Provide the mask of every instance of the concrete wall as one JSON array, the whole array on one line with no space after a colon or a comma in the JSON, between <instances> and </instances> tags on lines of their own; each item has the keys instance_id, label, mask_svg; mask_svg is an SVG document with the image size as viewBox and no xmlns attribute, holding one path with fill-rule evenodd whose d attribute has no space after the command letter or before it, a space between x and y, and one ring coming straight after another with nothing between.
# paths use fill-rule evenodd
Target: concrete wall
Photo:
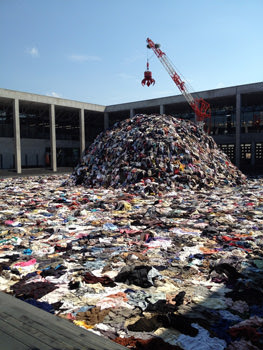
<instances>
[{"instance_id":1,"label":"concrete wall","mask_svg":"<svg viewBox=\"0 0 263 350\"><path fill-rule=\"evenodd\" d=\"M21 139L21 159L22 167L45 167L45 158L46 148L50 148L50 141L41 139ZM10 169L14 167L14 162L13 158L15 150L14 149L14 140L11 138L0 138L0 168L5 169ZM56 144L57 148L79 148L79 141L57 140Z\"/></svg>"},{"instance_id":2,"label":"concrete wall","mask_svg":"<svg viewBox=\"0 0 263 350\"><path fill-rule=\"evenodd\" d=\"M31 139L21 139L21 161L22 167L33 167L38 165L40 167L45 166L45 148L50 146L49 145L49 140Z\"/></svg>"},{"instance_id":3,"label":"concrete wall","mask_svg":"<svg viewBox=\"0 0 263 350\"><path fill-rule=\"evenodd\" d=\"M15 152L14 139L12 138L0 138L0 167L4 168L2 169L7 169L12 168L14 167L14 163L13 156Z\"/></svg>"}]
</instances>

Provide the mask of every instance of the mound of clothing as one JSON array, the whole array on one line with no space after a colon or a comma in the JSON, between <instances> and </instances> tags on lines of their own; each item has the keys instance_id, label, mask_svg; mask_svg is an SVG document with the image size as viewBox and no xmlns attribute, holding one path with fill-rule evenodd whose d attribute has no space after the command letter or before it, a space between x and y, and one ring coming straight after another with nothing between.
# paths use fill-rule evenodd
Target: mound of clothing
<instances>
[{"instance_id":1,"label":"mound of clothing","mask_svg":"<svg viewBox=\"0 0 263 350\"><path fill-rule=\"evenodd\" d=\"M246 177L233 165L229 159L217 146L213 139L203 129L203 125L180 119L167 115L145 115L140 114L128 119L117 123L109 130L100 134L85 152L80 163L75 169L70 180L76 185L84 185L88 187L123 188L133 192L146 193L158 193L180 187L193 189L210 188L217 186L234 186L242 184L246 181Z\"/></svg>"}]
</instances>

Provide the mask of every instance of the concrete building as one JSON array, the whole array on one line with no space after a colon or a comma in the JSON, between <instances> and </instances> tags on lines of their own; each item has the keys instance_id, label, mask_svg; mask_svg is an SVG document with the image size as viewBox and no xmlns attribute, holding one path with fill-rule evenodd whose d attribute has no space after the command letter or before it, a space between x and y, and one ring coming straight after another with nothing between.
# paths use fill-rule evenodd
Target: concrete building
<instances>
[{"instance_id":1,"label":"concrete building","mask_svg":"<svg viewBox=\"0 0 263 350\"><path fill-rule=\"evenodd\" d=\"M20 174L24 168L41 167L49 167L56 172L58 167L75 166L78 162L83 151L95 138L99 133L111 127L117 122L141 113L146 114L166 114L195 121L194 114L182 95L173 96L106 106L99 105L3 89L0 89L0 169L15 169ZM192 95L196 97L201 97L210 103L212 115L209 127L211 135L219 146L242 171L253 173L263 173L263 83L256 83L204 91Z\"/></svg>"},{"instance_id":2,"label":"concrete building","mask_svg":"<svg viewBox=\"0 0 263 350\"><path fill-rule=\"evenodd\" d=\"M14 168L20 174L23 168L42 167L50 167L55 171L62 166L64 167L76 165L80 157L80 153L84 150L87 144L91 143L99 132L104 130L104 106L27 93L2 89L0 89L0 169L7 169Z\"/></svg>"}]
</instances>

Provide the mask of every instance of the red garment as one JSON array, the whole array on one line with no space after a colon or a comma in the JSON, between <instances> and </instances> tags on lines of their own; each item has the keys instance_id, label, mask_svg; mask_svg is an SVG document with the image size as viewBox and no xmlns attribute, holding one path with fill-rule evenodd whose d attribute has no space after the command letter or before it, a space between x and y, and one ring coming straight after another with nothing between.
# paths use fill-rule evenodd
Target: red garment
<instances>
[{"instance_id":1,"label":"red garment","mask_svg":"<svg viewBox=\"0 0 263 350\"><path fill-rule=\"evenodd\" d=\"M239 241L239 238L232 237L226 236L222 236L222 239L225 241Z\"/></svg>"},{"instance_id":2,"label":"red garment","mask_svg":"<svg viewBox=\"0 0 263 350\"><path fill-rule=\"evenodd\" d=\"M145 340L138 338L133 337L125 338L118 337L114 339L115 342L124 346L128 347L129 349L144 350L182 350L182 348L178 346L167 343L162 339L160 338L153 338Z\"/></svg>"},{"instance_id":3,"label":"red garment","mask_svg":"<svg viewBox=\"0 0 263 350\"><path fill-rule=\"evenodd\" d=\"M259 337L261 334L257 332L257 331L254 327L248 326L243 326L239 327L233 327L229 329L229 332L232 337L242 337L246 339L248 339L252 341L258 341Z\"/></svg>"}]
</instances>

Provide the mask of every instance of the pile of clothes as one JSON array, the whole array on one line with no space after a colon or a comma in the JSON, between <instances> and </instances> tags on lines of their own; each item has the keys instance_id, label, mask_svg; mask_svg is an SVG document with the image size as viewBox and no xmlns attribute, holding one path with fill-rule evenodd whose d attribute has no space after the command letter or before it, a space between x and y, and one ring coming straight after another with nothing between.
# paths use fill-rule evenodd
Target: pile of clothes
<instances>
[{"instance_id":1,"label":"pile of clothes","mask_svg":"<svg viewBox=\"0 0 263 350\"><path fill-rule=\"evenodd\" d=\"M203 124L198 125L188 120L181 120L169 115L146 115L140 114L131 118L115 124L112 129L100 134L86 151L81 162L76 168L72 175L73 184L94 187L99 186L117 188L126 188L130 191L144 193L152 193L156 194L161 191L168 191L181 186L194 189L228 185L233 186L244 183L246 178L231 162L228 158L217 146L213 139L203 129Z\"/></svg>"}]
</instances>

